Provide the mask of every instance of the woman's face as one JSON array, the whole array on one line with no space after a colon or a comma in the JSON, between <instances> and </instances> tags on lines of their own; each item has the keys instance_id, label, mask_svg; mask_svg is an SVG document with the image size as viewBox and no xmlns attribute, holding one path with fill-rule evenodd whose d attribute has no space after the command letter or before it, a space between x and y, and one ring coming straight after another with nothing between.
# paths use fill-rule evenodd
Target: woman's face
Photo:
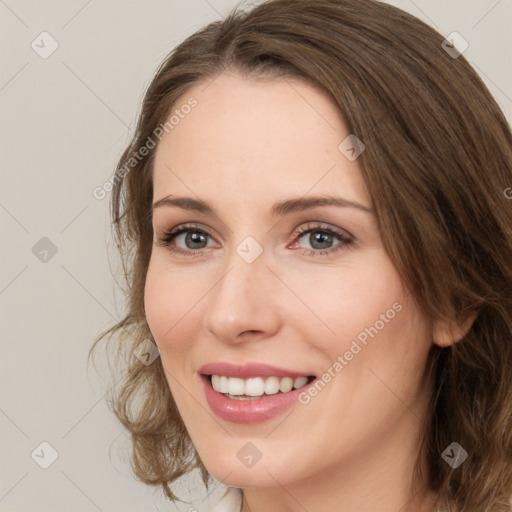
<instances>
[{"instance_id":1,"label":"woman's face","mask_svg":"<svg viewBox=\"0 0 512 512\"><path fill-rule=\"evenodd\" d=\"M160 353L172 394L195 447L211 475L227 484L243 487L267 487L336 476L347 479L371 462L373 469L396 460L404 473L413 467L418 430L429 392L424 366L433 335L383 247L369 192L363 180L356 147L335 105L320 91L294 79L252 80L225 73L211 82L198 84L179 100L172 111L177 117L157 147L154 169L154 240L145 289L146 317ZM161 244L169 230L180 231Z\"/></svg>"}]
</instances>

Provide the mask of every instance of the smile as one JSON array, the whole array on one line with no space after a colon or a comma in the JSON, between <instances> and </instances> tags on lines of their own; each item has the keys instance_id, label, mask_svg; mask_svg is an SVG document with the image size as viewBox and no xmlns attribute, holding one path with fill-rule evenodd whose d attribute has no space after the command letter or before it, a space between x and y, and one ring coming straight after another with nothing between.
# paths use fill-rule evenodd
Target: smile
<instances>
[{"instance_id":1,"label":"smile","mask_svg":"<svg viewBox=\"0 0 512 512\"><path fill-rule=\"evenodd\" d=\"M211 375L211 384L214 390L231 399L245 400L252 399L257 399L266 396L289 392L293 389L299 389L306 385L311 378L306 377L298 377L294 379L290 377L283 377L271 376L266 378L258 377L243 379L236 377L231 377L215 375Z\"/></svg>"},{"instance_id":2,"label":"smile","mask_svg":"<svg viewBox=\"0 0 512 512\"><path fill-rule=\"evenodd\" d=\"M299 394L316 379L315 375L258 364L236 365L229 363L212 363L202 367L199 371L206 400L212 412L221 419L235 423L256 423L266 421L279 415L298 401Z\"/></svg>"}]
</instances>

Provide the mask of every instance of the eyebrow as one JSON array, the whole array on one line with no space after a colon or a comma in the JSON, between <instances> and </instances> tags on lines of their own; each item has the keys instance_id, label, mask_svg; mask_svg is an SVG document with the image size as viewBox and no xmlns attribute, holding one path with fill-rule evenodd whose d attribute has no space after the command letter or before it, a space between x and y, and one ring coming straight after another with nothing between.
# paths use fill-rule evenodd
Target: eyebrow
<instances>
[{"instance_id":1,"label":"eyebrow","mask_svg":"<svg viewBox=\"0 0 512 512\"><path fill-rule=\"evenodd\" d=\"M327 206L332 206L348 208L353 208L370 214L374 214L374 210L357 202L340 197L325 195L319 196L310 196L290 199L274 204L271 210L271 214L276 217L298 212L310 210L316 207ZM204 214L219 217L213 208L203 201L189 197L175 197L169 195L153 203L152 210L166 206L175 206L187 210L192 210Z\"/></svg>"}]
</instances>

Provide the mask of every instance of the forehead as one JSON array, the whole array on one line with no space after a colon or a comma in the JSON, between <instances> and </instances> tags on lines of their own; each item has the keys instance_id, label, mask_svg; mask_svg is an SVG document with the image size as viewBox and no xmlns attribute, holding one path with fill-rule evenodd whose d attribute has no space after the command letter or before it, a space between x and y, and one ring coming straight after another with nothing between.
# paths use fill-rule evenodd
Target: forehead
<instances>
[{"instance_id":1,"label":"forehead","mask_svg":"<svg viewBox=\"0 0 512 512\"><path fill-rule=\"evenodd\" d=\"M155 197L186 190L201 194L242 194L251 197L278 197L284 193L305 195L311 190L317 193L333 193L333 187L366 203L371 203L357 160L349 161L338 149L339 144L350 135L343 121L340 111L331 99L319 89L292 78L264 79L248 79L232 74L222 74L212 81L196 84L175 103L171 113L173 117L172 129L165 133L157 147L154 169L154 181ZM191 109L184 105L195 105Z\"/></svg>"}]
</instances>

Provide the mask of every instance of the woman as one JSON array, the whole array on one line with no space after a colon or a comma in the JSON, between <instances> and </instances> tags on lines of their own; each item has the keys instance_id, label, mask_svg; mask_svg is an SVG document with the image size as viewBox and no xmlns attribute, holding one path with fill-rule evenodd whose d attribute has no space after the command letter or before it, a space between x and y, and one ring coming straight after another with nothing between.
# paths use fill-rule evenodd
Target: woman
<instances>
[{"instance_id":1,"label":"woman","mask_svg":"<svg viewBox=\"0 0 512 512\"><path fill-rule=\"evenodd\" d=\"M127 317L101 336L113 335L128 352L122 390L111 400L114 411L133 438L133 467L141 481L162 487L170 499L175 499L169 484L198 468L206 485L212 476L229 488L217 510L268 511L511 511L512 490L512 203L505 192L512 182L512 135L503 115L479 77L461 55L444 45L442 36L415 18L391 6L372 0L273 0L209 25L178 46L160 67L146 93L135 136L121 158L113 180L112 215L129 285Z\"/></svg>"}]
</instances>

